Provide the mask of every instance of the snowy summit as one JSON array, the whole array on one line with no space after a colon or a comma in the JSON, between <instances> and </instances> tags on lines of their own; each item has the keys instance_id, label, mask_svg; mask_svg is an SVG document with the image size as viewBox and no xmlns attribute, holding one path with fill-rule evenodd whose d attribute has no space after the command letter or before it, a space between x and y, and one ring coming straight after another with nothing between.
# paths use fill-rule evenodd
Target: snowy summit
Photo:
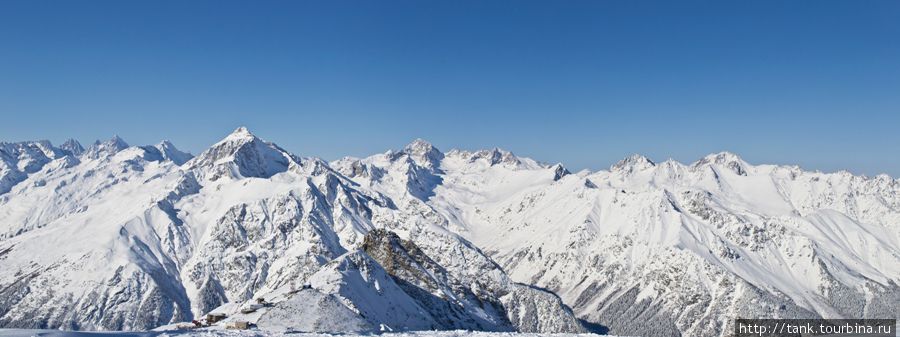
<instances>
[{"instance_id":1,"label":"snowy summit","mask_svg":"<svg viewBox=\"0 0 900 337\"><path fill-rule=\"evenodd\" d=\"M847 318L897 318L900 306L900 182L888 176L869 177L804 171L795 166L753 165L728 152L709 155L690 165L669 160L658 164L638 154L624 159L605 171L571 173L561 164L549 165L499 149L443 152L420 138L402 148L364 158L346 158L332 162L297 156L241 127L195 157L165 141L153 146L131 146L118 137L83 148L74 140L57 147L45 141L0 143L0 299L0 328L32 329L165 331L167 335L196 319L209 326L194 332L217 335L224 326L244 326L271 333L367 333L433 330L490 332L567 333L607 332L620 335L719 336L732 330L726 317Z\"/></svg>"}]
</instances>

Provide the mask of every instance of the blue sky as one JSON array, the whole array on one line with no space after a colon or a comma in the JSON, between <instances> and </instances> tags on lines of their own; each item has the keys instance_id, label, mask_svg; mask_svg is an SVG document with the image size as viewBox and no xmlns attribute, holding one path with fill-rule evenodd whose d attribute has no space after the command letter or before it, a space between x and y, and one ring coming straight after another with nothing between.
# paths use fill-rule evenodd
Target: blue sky
<instances>
[{"instance_id":1,"label":"blue sky","mask_svg":"<svg viewBox=\"0 0 900 337\"><path fill-rule=\"evenodd\" d=\"M401 146L419 136L443 149L500 147L547 162L562 162L572 169L605 168L630 153L642 153L657 161L672 158L689 163L711 152L731 150L752 163L786 163L827 171L843 169L871 175L884 172L900 178L900 2L894 1L330 1L0 1L0 140L49 139L57 143L71 136L85 143L118 134L133 144L151 144L165 138L196 154L241 124L300 155L333 159L345 155L362 156Z\"/></svg>"}]
</instances>

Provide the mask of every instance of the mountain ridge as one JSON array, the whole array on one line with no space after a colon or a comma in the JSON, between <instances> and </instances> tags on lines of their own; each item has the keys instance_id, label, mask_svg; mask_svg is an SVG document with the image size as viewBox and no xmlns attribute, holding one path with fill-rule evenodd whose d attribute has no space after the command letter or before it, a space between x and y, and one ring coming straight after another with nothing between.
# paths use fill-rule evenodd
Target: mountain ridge
<instances>
[{"instance_id":1,"label":"mountain ridge","mask_svg":"<svg viewBox=\"0 0 900 337\"><path fill-rule=\"evenodd\" d=\"M429 291L400 287L421 304L431 292L453 296L491 296L498 306L490 310L520 331L577 331L573 317L604 326L616 334L716 336L730 329L720 318L731 314L798 317L864 317L894 313L900 300L900 244L900 182L886 175L871 177L804 171L793 165L751 165L730 152L711 154L689 165L669 160L658 163L639 155L627 157L607 170L570 173L561 164L549 165L499 149L443 152L420 138L398 151L333 161L299 157L240 128L189 160L168 141L154 146L129 146L119 137L92 145L78 156L76 143L57 148L46 142L1 147L0 166L9 191L0 193L0 273L0 327L145 329L178 321L273 294L279 296L303 289L305 282L331 262L366 246L367 234L389 231L398 236L388 247L414 247L429 259L415 258L400 265L437 265L412 274L382 276ZM479 305L444 306L454 321L425 321L443 328L459 327ZM362 313L354 303L368 296L341 299L350 312ZM520 287L488 286L517 283L551 291L553 296ZM649 327L628 323L647 319L657 323ZM375 258L376 264L392 265L396 260ZM357 257L353 265L364 266L365 257ZM355 326L379 327L379 321ZM304 295L324 299L332 294Z\"/></svg>"}]
</instances>

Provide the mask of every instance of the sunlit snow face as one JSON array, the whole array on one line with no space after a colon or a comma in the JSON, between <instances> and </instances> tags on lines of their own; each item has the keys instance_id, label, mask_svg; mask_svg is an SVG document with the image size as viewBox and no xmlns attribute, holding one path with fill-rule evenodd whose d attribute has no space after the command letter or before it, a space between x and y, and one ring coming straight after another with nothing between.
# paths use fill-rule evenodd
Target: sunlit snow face
<instances>
[{"instance_id":1,"label":"sunlit snow face","mask_svg":"<svg viewBox=\"0 0 900 337\"><path fill-rule=\"evenodd\" d=\"M145 329L221 310L237 316L243 306L261 297L284 304L265 320L260 309L246 319L284 327L276 314L315 300L341 321L344 331L442 327L476 329L479 325L527 331L577 331L576 318L637 334L672 332L702 336L718 335L723 326L696 324L734 311L759 316L823 316L866 308L871 315L896 313L900 265L897 242L900 198L897 180L803 171L796 167L750 164L729 153L713 154L687 166L673 161L656 163L642 156L630 156L606 171L569 173L562 165L545 164L501 150L443 152L419 139L403 149L360 159L346 158L332 163L295 156L241 128L191 160L167 141L155 146L129 146L119 137L90 146L80 156L74 143L65 149L38 142L4 147L4 153L18 153L0 160L6 192L0 195L0 287L0 297L15 299L0 321L20 322L46 319L57 327L104 329ZM376 254L364 246L376 229L387 229L399 235L388 254ZM649 328L631 324L642 317L630 308L648 308L662 323ZM92 316L77 308L104 308L104 314ZM139 309L148 315L130 315Z\"/></svg>"}]
</instances>

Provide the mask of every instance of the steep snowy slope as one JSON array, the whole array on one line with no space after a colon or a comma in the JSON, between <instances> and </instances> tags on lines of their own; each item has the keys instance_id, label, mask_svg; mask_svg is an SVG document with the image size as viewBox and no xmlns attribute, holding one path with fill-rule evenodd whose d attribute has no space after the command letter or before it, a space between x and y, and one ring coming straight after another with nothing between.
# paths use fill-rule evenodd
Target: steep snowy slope
<instances>
[{"instance_id":1,"label":"steep snowy slope","mask_svg":"<svg viewBox=\"0 0 900 337\"><path fill-rule=\"evenodd\" d=\"M894 317L900 312L900 182L887 176L861 177L844 172L828 174L786 166L750 165L731 153L713 154L689 165L668 161L658 164L638 155L627 158L605 171L570 173L561 165L544 164L500 150L442 152L420 139L401 149L361 159L346 158L330 163L314 158L301 158L240 128L194 158L165 141L155 146L130 146L118 137L83 148L74 140L57 149L47 142L2 143L0 156L0 327L118 330L148 329L219 310L233 313L262 296L275 304L251 315L260 326L287 328L283 320L304 298L342 320L313 315L291 327L319 331L370 331L397 329L470 329L502 331L583 332L577 318L608 327L613 334L717 336L729 331L728 323L735 317Z\"/></svg>"},{"instance_id":2,"label":"steep snowy slope","mask_svg":"<svg viewBox=\"0 0 900 337\"><path fill-rule=\"evenodd\" d=\"M497 151L450 151L445 155L417 140L415 148L429 148L430 158L440 158L440 164L424 161L412 151L391 152L362 159L341 159L332 165L362 185L369 186L397 200L420 199L447 220L445 227L462 235L489 252L516 280L556 291L583 319L608 326L613 334L717 336L728 330L727 322L734 317L896 317L900 311L900 237L900 184L889 177L864 178L842 173L805 172L796 167L752 166L730 153L713 154L687 166L670 160L658 165L641 156L630 156L607 171L568 174L560 165L543 165ZM426 174L413 174L415 164L435 168Z\"/></svg>"},{"instance_id":3,"label":"steep snowy slope","mask_svg":"<svg viewBox=\"0 0 900 337\"><path fill-rule=\"evenodd\" d=\"M71 155L77 157L84 153L85 149L77 140L69 139L59 146L59 149L66 153Z\"/></svg>"},{"instance_id":4,"label":"steep snowy slope","mask_svg":"<svg viewBox=\"0 0 900 337\"><path fill-rule=\"evenodd\" d=\"M335 334L358 333L370 333L380 330L348 307L336 296L332 294L326 294L314 289L305 289L297 292L288 298L275 304L261 312L255 322L258 329L263 331L312 332Z\"/></svg>"},{"instance_id":5,"label":"steep snowy slope","mask_svg":"<svg viewBox=\"0 0 900 337\"><path fill-rule=\"evenodd\" d=\"M165 253L164 236L171 222L165 206L169 194L179 192L177 167L170 162L145 160L147 152L140 148L119 146L125 142L115 139L95 146L78 158L68 155L52 160L0 198L0 292L0 325L8 327L60 327L70 329L116 329L152 326L190 316L188 302L180 288L174 263ZM156 222L157 227L147 225Z\"/></svg>"},{"instance_id":6,"label":"steep snowy slope","mask_svg":"<svg viewBox=\"0 0 900 337\"><path fill-rule=\"evenodd\" d=\"M46 164L55 159L65 156L67 153L60 149L55 148L47 141L38 141L36 142L28 142L8 143L0 142L0 195L10 191L12 187L26 179L28 175L37 172Z\"/></svg>"},{"instance_id":7,"label":"steep snowy slope","mask_svg":"<svg viewBox=\"0 0 900 337\"><path fill-rule=\"evenodd\" d=\"M282 329L318 332L360 332L463 329L481 331L560 332L582 332L586 330L559 298L548 292L512 282L498 266L476 250L459 247L471 253L470 258L483 259L491 266L479 275L459 275L457 269L442 266L411 241L402 239L393 232L380 228L371 230L365 235L361 248L341 255L323 266L315 273L307 278L308 283L301 288L283 287L260 295L268 304L260 306L256 301L230 302L211 311L228 315L227 320L241 320L253 323L265 330ZM321 308L343 318L335 320L298 307L300 299L311 301L310 306ZM443 249L444 255L452 256L461 249ZM252 313L241 312L245 308L254 308ZM447 241L439 236L430 240ZM292 316L286 310L296 310ZM458 255L453 259L466 258Z\"/></svg>"},{"instance_id":8,"label":"steep snowy slope","mask_svg":"<svg viewBox=\"0 0 900 337\"><path fill-rule=\"evenodd\" d=\"M458 279L466 281L474 292L508 278L498 266L473 245L445 228L446 221L417 198L392 199L348 179L317 158L300 158L240 128L192 160L166 142L154 147L131 147L118 137L94 144L78 157L67 154L49 163L17 184L0 201L0 326L11 327L118 330L147 329L196 316L262 296L297 291L310 283L322 293L337 296L348 309L367 318L371 326L388 325L398 329L451 328L428 320L396 320L425 310L395 284L394 291L383 293L394 279L363 252L357 251L367 233L376 228L387 228L414 242L426 242L420 248ZM512 312L538 313L529 325L520 325L530 331L582 331L571 312L554 296L535 289L519 294L544 300L509 301ZM378 316L389 303L406 303L398 313ZM310 326L333 326L320 321Z\"/></svg>"},{"instance_id":9,"label":"steep snowy slope","mask_svg":"<svg viewBox=\"0 0 900 337\"><path fill-rule=\"evenodd\" d=\"M378 263L362 251L355 251L346 254L331 262L310 278L311 287L327 294L334 294L348 307L366 319L373 326L384 326L401 331L418 330L433 330L439 327L434 317L429 314L427 310L406 293Z\"/></svg>"},{"instance_id":10,"label":"steep snowy slope","mask_svg":"<svg viewBox=\"0 0 900 337\"><path fill-rule=\"evenodd\" d=\"M251 330L198 329L197 329L196 330L152 332L115 332L116 336L123 337L334 337L338 336L349 337L370 337L371 333L345 333L337 334L296 332L301 330L292 330L279 332ZM534 333L496 332L483 332L459 330L460 331L419 331L386 333L379 335L385 337L597 337L601 335L583 333L582 334L564 333L556 334ZM10 329L6 330L0 329L0 337L32 337L36 336L55 337L108 337L111 332L79 332L44 330Z\"/></svg>"},{"instance_id":11,"label":"steep snowy slope","mask_svg":"<svg viewBox=\"0 0 900 337\"><path fill-rule=\"evenodd\" d=\"M486 331L555 332L585 332L582 326L558 297L551 293L513 282L507 276L498 266L487 260L490 265L481 267L481 275L457 275L458 270L442 266L421 249L415 242L403 240L393 233L382 229L376 229L366 235L362 248L385 268L402 289L426 310L442 329L462 329ZM481 257L480 251L475 251Z\"/></svg>"}]
</instances>

